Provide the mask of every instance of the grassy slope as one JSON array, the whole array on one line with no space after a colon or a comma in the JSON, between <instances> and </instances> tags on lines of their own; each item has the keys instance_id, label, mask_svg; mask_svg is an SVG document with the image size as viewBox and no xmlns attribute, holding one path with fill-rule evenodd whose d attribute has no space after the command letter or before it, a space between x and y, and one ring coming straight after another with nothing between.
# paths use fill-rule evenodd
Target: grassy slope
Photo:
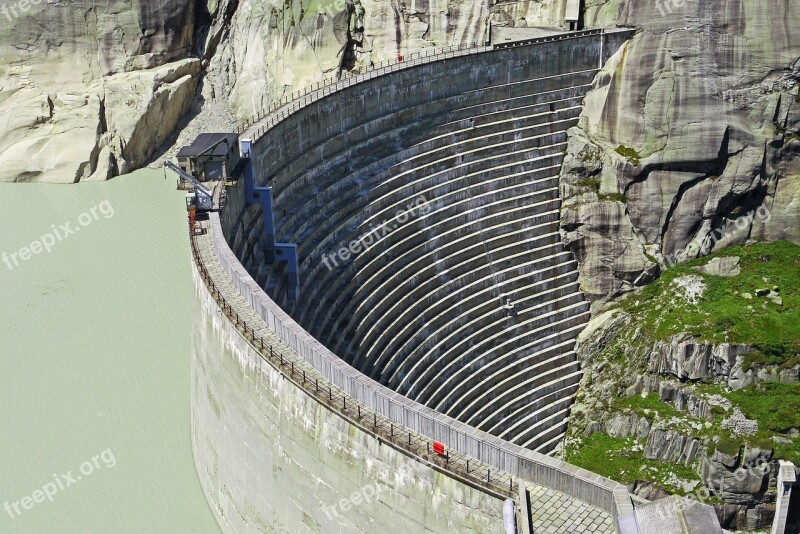
<instances>
[{"instance_id":1,"label":"grassy slope","mask_svg":"<svg viewBox=\"0 0 800 534\"><path fill-rule=\"evenodd\" d=\"M636 318L646 336L654 340L665 340L676 334L687 332L704 341L746 344L758 347L758 352L751 355L752 363L794 364L800 349L800 247L785 241L775 243L746 246L732 246L714 254L667 270L660 279L624 301L621 306ZM702 277L707 287L696 306L677 298L669 298L673 291L670 285L675 277L692 274ZM706 275L691 268L705 264L713 257L736 256L740 257L741 274L729 278ZM764 297L755 297L755 289L770 288L777 285L783 301L782 307ZM747 292L754 296L751 301L740 295Z\"/></svg>"},{"instance_id":2,"label":"grassy slope","mask_svg":"<svg viewBox=\"0 0 800 534\"><path fill-rule=\"evenodd\" d=\"M642 450L643 441L638 443L634 438L622 439L613 438L604 433L596 433L584 440L581 447L570 451L566 456L566 461L625 484L629 484L637 480L652 481L677 494L685 495L685 490L674 482L676 478L689 482L701 480L693 468L670 464L644 458Z\"/></svg>"},{"instance_id":3,"label":"grassy slope","mask_svg":"<svg viewBox=\"0 0 800 534\"><path fill-rule=\"evenodd\" d=\"M714 254L667 270L659 280L621 302L620 307L632 315L631 326L640 327L645 346L681 333L689 333L704 341L748 344L758 349L747 356L745 366L763 363L790 366L798 363L800 351L800 247L785 241L768 244L730 247ZM747 438L734 438L721 425L726 413L720 408L714 408L712 422L696 420L659 400L657 395L617 398L609 403L610 412L631 411L663 425L704 440L712 453L715 448L734 454L740 445L756 447L774 446L775 457L788 459L800 465L800 437L787 444L774 444L771 438L776 435L789 439L784 433L792 427L800 428L800 385L767 383L750 386L739 391L729 392L717 385L705 384L698 387L698 393L719 394L727 398L749 418L759 420L759 433ZM644 459L635 440L614 439L601 432L581 440L580 446L566 450L566 460L623 483L629 483L636 479L654 481L677 494L682 491L669 483L670 473L686 480L697 479L689 468ZM675 297L671 284L674 278L689 274L700 276L706 285L704 293L695 306ZM711 276L696 271L693 267L706 264L713 257L740 256L741 275L729 278ZM765 297L755 297L755 289L778 287L784 305L778 306ZM602 358L618 363L622 354L617 345L611 344ZM740 295L748 291L753 297L750 301Z\"/></svg>"}]
</instances>

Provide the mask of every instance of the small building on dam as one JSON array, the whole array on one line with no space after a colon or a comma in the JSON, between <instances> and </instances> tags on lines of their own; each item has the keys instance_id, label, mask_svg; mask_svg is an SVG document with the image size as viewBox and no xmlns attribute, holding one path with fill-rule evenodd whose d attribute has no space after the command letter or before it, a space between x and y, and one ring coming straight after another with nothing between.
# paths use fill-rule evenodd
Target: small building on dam
<instances>
[{"instance_id":1,"label":"small building on dam","mask_svg":"<svg viewBox=\"0 0 800 534\"><path fill-rule=\"evenodd\" d=\"M575 259L562 247L559 232L559 175L569 128L577 124L584 97L602 66L630 36L630 31L586 30L491 46L453 49L393 63L305 91L260 114L239 132L241 177L220 195L201 232L193 232L195 306L192 372L192 444L201 484L224 532L348 533L577 532L655 532L653 525L691 525L684 532L722 532L711 508L698 504L633 502L625 486L548 456L564 435L571 403L582 374L572 345L589 318L589 307L580 290Z\"/></svg>"}]
</instances>

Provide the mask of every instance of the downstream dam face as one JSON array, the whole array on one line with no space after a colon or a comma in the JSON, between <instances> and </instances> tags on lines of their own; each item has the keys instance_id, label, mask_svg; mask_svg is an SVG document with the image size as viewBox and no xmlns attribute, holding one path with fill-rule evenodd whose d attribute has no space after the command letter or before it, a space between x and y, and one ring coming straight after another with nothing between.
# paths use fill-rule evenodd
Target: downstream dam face
<instances>
[{"instance_id":1,"label":"downstream dam face","mask_svg":"<svg viewBox=\"0 0 800 534\"><path fill-rule=\"evenodd\" d=\"M383 74L315 100L277 123L265 133L251 132L255 186L272 187L275 241L296 244L300 271L299 298L294 299L285 262L273 262L265 253L265 227L260 206L247 206L241 188L230 193L222 224L234 252L259 285L312 336L365 375L414 401L513 443L542 452L550 451L565 432L567 414L581 374L573 348L575 338L589 320L589 306L580 293L576 261L560 244L558 177L567 141L566 130L577 123L583 98L601 66L627 36L627 32L595 34L460 55Z\"/></svg>"},{"instance_id":2,"label":"downstream dam face","mask_svg":"<svg viewBox=\"0 0 800 534\"><path fill-rule=\"evenodd\" d=\"M557 178L569 127L576 123L583 97L598 69L629 35L630 31L569 33L517 46L466 49L399 63L318 88L271 111L241 133L245 175L220 195L220 211L211 211L191 237L195 294L192 361L192 446L200 482L224 532L394 533L500 532L516 513L520 533L552 531L639 534L627 487L544 454L560 439L580 373L571 346L589 313L578 288L574 259L558 244L559 200Z\"/></svg>"}]
</instances>

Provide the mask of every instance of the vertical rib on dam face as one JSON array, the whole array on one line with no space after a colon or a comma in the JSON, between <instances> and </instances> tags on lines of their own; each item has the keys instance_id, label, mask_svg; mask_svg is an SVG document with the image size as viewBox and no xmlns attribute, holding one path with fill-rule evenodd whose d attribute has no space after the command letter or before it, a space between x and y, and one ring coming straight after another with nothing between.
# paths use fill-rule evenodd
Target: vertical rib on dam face
<instances>
[{"instance_id":1,"label":"vertical rib on dam face","mask_svg":"<svg viewBox=\"0 0 800 534\"><path fill-rule=\"evenodd\" d=\"M288 300L285 263L268 263L263 252L261 210L232 197L222 221L231 247L259 284L309 333L366 375L420 403L511 442L540 451L550 451L564 433L568 409L581 376L572 344L589 317L589 307L580 293L575 259L560 243L558 176L567 142L566 130L577 124L583 98L600 66L619 46L628 33L608 33L460 56L404 69L348 87L305 106L268 130L252 147L257 184L273 187L276 240L297 245L301 275L300 299Z\"/></svg>"}]
</instances>

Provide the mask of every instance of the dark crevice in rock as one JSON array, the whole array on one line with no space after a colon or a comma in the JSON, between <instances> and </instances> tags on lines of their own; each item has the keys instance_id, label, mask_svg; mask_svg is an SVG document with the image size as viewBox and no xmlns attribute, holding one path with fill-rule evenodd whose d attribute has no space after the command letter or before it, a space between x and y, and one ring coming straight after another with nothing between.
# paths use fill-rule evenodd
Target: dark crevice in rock
<instances>
[{"instance_id":1,"label":"dark crevice in rock","mask_svg":"<svg viewBox=\"0 0 800 534\"><path fill-rule=\"evenodd\" d=\"M657 171L677 172L703 174L702 178L706 178L712 176L720 176L724 170L731 156L740 152L729 153L728 150L730 142L730 127L727 127L723 136L720 148L716 158L708 160L685 160L669 162L652 163L645 165L641 173L628 182L624 189L624 193L627 195L630 188L649 179L650 174Z\"/></svg>"},{"instance_id":2,"label":"dark crevice in rock","mask_svg":"<svg viewBox=\"0 0 800 534\"><path fill-rule=\"evenodd\" d=\"M230 24L237 9L239 4L239 0L231 0L224 4L225 8L222 14L216 14L216 22L209 27L204 25L196 35L197 49L198 56L202 57L204 70L209 60L215 55L218 45L228 34L230 30ZM202 24L211 15L201 13L198 22ZM208 42L204 49L202 42L206 40L205 35L210 31L215 32L207 40Z\"/></svg>"},{"instance_id":3,"label":"dark crevice in rock","mask_svg":"<svg viewBox=\"0 0 800 534\"><path fill-rule=\"evenodd\" d=\"M709 162L710 168L706 170L705 174L699 176L680 185L679 189L672 201L663 223L661 231L662 247L662 253L667 253L664 249L665 240L675 211L679 205L686 192L698 184L714 176L721 176L726 168L731 156L738 154L741 150L734 153L729 153L730 137L730 128L726 128L716 160Z\"/></svg>"},{"instance_id":4,"label":"dark crevice in rock","mask_svg":"<svg viewBox=\"0 0 800 534\"><path fill-rule=\"evenodd\" d=\"M105 105L105 97L99 99L99 115L98 134L103 134L108 131L107 120Z\"/></svg>"},{"instance_id":5,"label":"dark crevice in rock","mask_svg":"<svg viewBox=\"0 0 800 534\"><path fill-rule=\"evenodd\" d=\"M704 174L681 184L676 194L672 200L670 207L664 219L661 231L661 252L664 254L668 253L665 249L666 237L669 231L669 227L673 219L673 215L680 203L686 192L698 184L704 181L712 176L712 174Z\"/></svg>"}]
</instances>

